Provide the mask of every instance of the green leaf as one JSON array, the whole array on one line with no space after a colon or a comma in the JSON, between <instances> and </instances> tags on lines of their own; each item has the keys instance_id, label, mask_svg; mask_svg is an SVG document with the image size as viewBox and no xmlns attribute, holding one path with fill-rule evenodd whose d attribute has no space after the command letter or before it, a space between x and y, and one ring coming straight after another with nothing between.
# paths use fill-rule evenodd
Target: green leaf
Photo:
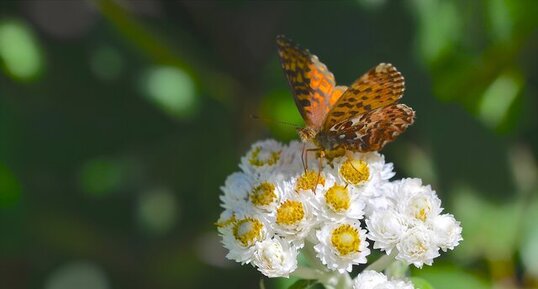
<instances>
[{"instance_id":1,"label":"green leaf","mask_svg":"<svg viewBox=\"0 0 538 289\"><path fill-rule=\"evenodd\" d=\"M314 280L305 280L301 279L303 280L299 280L292 284L288 289L304 289L309 288L316 284L318 282Z\"/></svg>"},{"instance_id":2,"label":"green leaf","mask_svg":"<svg viewBox=\"0 0 538 289\"><path fill-rule=\"evenodd\" d=\"M429 282L422 278L416 277L412 277L411 280L414 285L415 289L432 289L434 288Z\"/></svg>"}]
</instances>

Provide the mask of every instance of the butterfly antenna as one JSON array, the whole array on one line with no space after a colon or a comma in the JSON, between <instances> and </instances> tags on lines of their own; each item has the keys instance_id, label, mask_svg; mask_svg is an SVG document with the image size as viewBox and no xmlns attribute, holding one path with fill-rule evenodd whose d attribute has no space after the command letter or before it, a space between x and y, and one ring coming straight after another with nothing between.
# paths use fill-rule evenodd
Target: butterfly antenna
<instances>
[{"instance_id":1,"label":"butterfly antenna","mask_svg":"<svg viewBox=\"0 0 538 289\"><path fill-rule=\"evenodd\" d=\"M278 121L271 119L262 117L253 114L249 116L253 119L261 120L267 123L272 123L289 126L296 128L302 128L302 126L294 123L282 121Z\"/></svg>"}]
</instances>

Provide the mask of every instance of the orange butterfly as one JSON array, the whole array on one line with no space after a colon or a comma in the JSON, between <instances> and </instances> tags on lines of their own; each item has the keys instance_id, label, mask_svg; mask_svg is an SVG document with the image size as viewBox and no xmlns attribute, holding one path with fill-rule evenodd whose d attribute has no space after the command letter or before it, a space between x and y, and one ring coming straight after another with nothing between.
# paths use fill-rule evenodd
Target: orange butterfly
<instances>
[{"instance_id":1,"label":"orange butterfly","mask_svg":"<svg viewBox=\"0 0 538 289\"><path fill-rule=\"evenodd\" d=\"M323 151L342 149L361 152L378 151L406 130L414 121L415 112L409 107L404 104L396 103L402 97L404 90L404 79L400 72L390 64L381 63L364 74L349 87L343 86L337 86L333 75L319 59L308 51L300 48L291 41L283 36L277 36L277 43L282 66L292 90L296 104L305 122L306 126L297 130L302 142L312 141Z\"/></svg>"}]
</instances>

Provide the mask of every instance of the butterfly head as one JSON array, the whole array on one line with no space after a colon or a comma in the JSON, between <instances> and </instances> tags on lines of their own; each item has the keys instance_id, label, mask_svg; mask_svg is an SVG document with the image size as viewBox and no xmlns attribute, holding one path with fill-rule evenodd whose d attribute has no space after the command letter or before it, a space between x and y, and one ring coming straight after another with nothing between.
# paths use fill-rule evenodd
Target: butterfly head
<instances>
[{"instance_id":1,"label":"butterfly head","mask_svg":"<svg viewBox=\"0 0 538 289\"><path fill-rule=\"evenodd\" d=\"M302 142L312 142L317 146L325 150L331 150L335 149L338 145L338 141L332 137L328 134L327 134L322 131L318 131L310 127L306 127L302 128L298 128L297 131L300 138Z\"/></svg>"},{"instance_id":2,"label":"butterfly head","mask_svg":"<svg viewBox=\"0 0 538 289\"><path fill-rule=\"evenodd\" d=\"M316 137L317 133L315 130L309 127L306 127L302 128L297 128L297 132L302 142L305 142L314 141Z\"/></svg>"}]
</instances>

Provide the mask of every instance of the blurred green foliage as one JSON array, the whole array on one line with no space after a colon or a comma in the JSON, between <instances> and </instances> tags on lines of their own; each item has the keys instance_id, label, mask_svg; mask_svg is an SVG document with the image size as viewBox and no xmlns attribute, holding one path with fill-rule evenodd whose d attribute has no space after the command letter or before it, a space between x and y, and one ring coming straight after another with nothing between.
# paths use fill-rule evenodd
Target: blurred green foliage
<instances>
[{"instance_id":1,"label":"blurred green foliage","mask_svg":"<svg viewBox=\"0 0 538 289\"><path fill-rule=\"evenodd\" d=\"M471 1L459 0L261 2L241 1L216 2L117 0L72 1L54 0L31 1L1 1L0 7L0 288L21 288L259 288L261 275L254 269L227 261L213 225L219 214L219 188L226 176L236 170L239 158L254 140L271 136L286 141L297 137L293 126L277 122L302 123L278 63L274 36L284 33L318 55L342 84L348 84L379 62L392 62L405 75L407 87L404 102L417 110L416 124L382 152L394 163L400 176L419 176L436 188L449 212L462 222L465 236L462 245L425 269L411 271L418 288L461 288L538 288L538 171L535 158L538 153L538 16L538 1L498 0ZM262 281L266 288L288 288L296 279ZM253 120L253 114L269 120Z\"/></svg>"}]
</instances>

